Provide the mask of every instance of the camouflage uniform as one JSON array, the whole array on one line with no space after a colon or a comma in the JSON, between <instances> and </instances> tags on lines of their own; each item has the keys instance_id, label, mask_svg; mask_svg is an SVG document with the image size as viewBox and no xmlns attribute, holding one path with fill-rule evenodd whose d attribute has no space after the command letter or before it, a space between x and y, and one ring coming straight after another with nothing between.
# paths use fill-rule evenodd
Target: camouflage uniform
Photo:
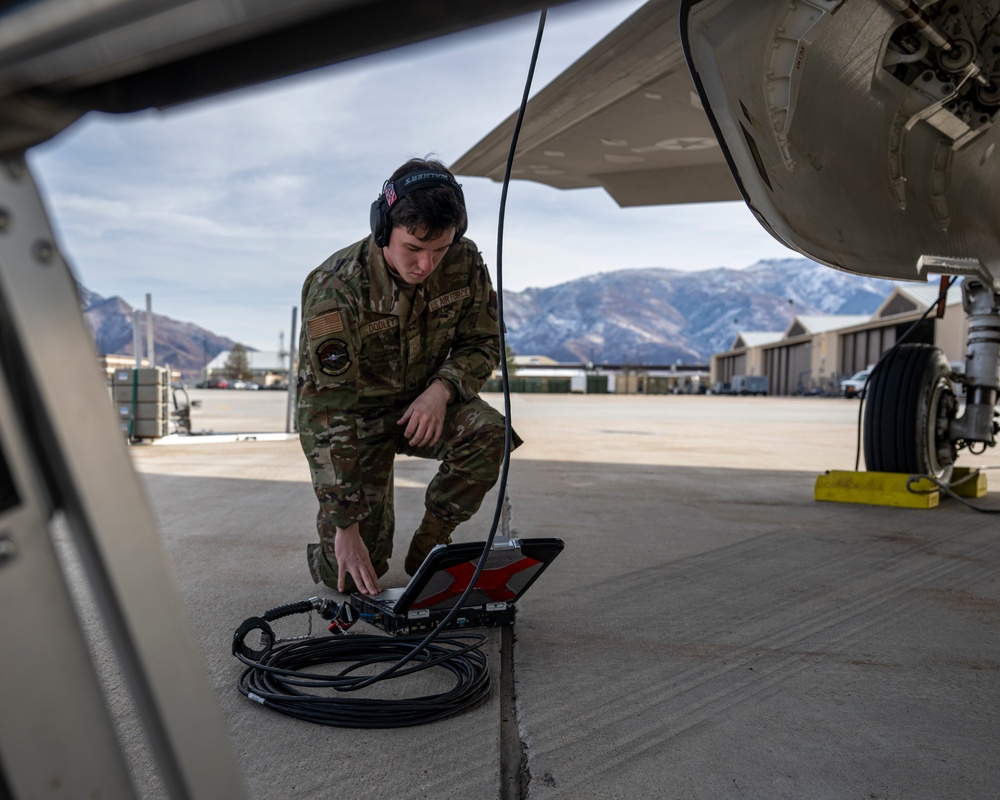
<instances>
[{"instance_id":1,"label":"camouflage uniform","mask_svg":"<svg viewBox=\"0 0 1000 800\"><path fill-rule=\"evenodd\" d=\"M309 560L314 579L336 587L335 532L357 522L377 575L385 574L393 543L393 461L396 453L437 459L443 462L427 491L425 520L438 521L445 532L436 537L447 541L454 526L472 516L496 480L503 452L504 417L476 395L499 362L496 295L477 247L466 238L452 246L432 274L412 291L412 302L392 278L379 247L369 238L334 254L305 280L302 297L303 320L298 377L298 421L300 441L310 466L319 508L317 523L321 547L310 546ZM455 391L457 399L448 406L442 436L434 446L412 447L403 436L404 426L396 424L407 408L435 379L445 380Z\"/></svg>"}]
</instances>

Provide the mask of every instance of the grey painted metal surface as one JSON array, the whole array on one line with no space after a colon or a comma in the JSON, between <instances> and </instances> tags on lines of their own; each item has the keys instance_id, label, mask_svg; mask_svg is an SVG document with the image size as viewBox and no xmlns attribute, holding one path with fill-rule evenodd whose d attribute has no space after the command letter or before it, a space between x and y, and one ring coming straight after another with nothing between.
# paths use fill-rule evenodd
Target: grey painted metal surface
<instances>
[{"instance_id":1,"label":"grey painted metal surface","mask_svg":"<svg viewBox=\"0 0 1000 800\"><path fill-rule=\"evenodd\" d=\"M688 74L679 38L679 0L647 2L531 99L526 111L512 178L539 182L561 189L601 186L622 206L736 200L741 197ZM461 157L452 167L458 174L479 175L501 181L517 113L512 114Z\"/></svg>"},{"instance_id":2,"label":"grey painted metal surface","mask_svg":"<svg viewBox=\"0 0 1000 800\"><path fill-rule=\"evenodd\" d=\"M1000 278L995 212L999 201L996 159L1000 40L992 29L993 8L966 1L928 6L966 56L976 52L971 66L942 53L904 54L903 16L881 0L817 0L807 3L649 1L536 95L528 106L514 179L533 180L562 189L601 185L622 206L744 199L764 227L787 246L833 267L886 278L925 280L930 273L979 275L996 286ZM513 114L460 158L453 167L458 173L501 178ZM691 70L680 52L684 36Z\"/></svg>"},{"instance_id":3,"label":"grey painted metal surface","mask_svg":"<svg viewBox=\"0 0 1000 800\"><path fill-rule=\"evenodd\" d=\"M13 4L0 10L0 153L20 152L59 133L91 109L119 113L170 106L311 70L545 7L537 0L490 1L442 0L431 5L375 0L154 0L41 0Z\"/></svg>"},{"instance_id":4,"label":"grey painted metal surface","mask_svg":"<svg viewBox=\"0 0 1000 800\"><path fill-rule=\"evenodd\" d=\"M159 771L174 798L242 797L244 790L175 581L146 498L131 464L100 371L94 369L95 355L80 311L76 285L58 250L30 172L21 158L0 162L0 204L9 220L0 236L0 306L4 313L3 370L16 378L17 405L1 408L3 429L19 439L17 473L41 475L50 507L62 510L110 639L157 759ZM20 776L54 771L68 796L86 796L93 773L108 772L108 797L123 797L114 758L92 751L96 762L88 771L75 772L75 757L62 760L77 742L83 751L103 737L99 715L91 722L93 698L87 697L86 673L78 665L88 657L70 631L65 639L66 663L75 665L66 682L80 686L85 711L54 724L52 749L36 739L30 756L9 745L23 729L38 731L32 713L45 722L45 705L22 699L15 712L2 714L4 771L21 792ZM8 610L36 603L45 610L50 596L59 627L71 625L59 587L62 577L40 543L24 541L37 553L31 570L38 580L38 592L17 581L18 570L0 571ZM39 499L38 489L25 488L34 517L16 524L18 539L47 539L47 507ZM31 647L19 655L22 677L53 670L57 680L61 658L53 660ZM26 612L25 629L15 626L18 641L29 631L45 637L40 618ZM20 797L42 796L55 788L29 784Z\"/></svg>"},{"instance_id":5,"label":"grey painted metal surface","mask_svg":"<svg viewBox=\"0 0 1000 800\"><path fill-rule=\"evenodd\" d=\"M845 3L823 0L807 8L729 2L692 4L685 25L690 39L689 58L701 82L702 99L717 123L749 205L777 239L822 262L854 272L901 279L926 280L928 273L976 274L996 285L1000 275L1000 255L994 218L998 202L997 163L993 157L1000 131L993 123L997 107L969 99L979 96L973 77L938 66L926 69L916 80L900 77L890 62L898 55L895 41L904 18L880 0ZM968 36L984 44L991 62L996 41L988 17L979 24L980 7L962 2L942 6L942 19L952 14L976 21ZM961 115L973 111L969 127Z\"/></svg>"},{"instance_id":6,"label":"grey painted metal surface","mask_svg":"<svg viewBox=\"0 0 1000 800\"><path fill-rule=\"evenodd\" d=\"M77 791L80 795L122 799L132 795L129 778L69 592L66 587L47 528L53 510L32 451L14 421L17 416L8 383L0 369L0 469L3 473L3 503L0 509L0 607L6 610L0 619L0 638L3 642L3 666L0 687L0 796L5 779L14 798L52 796L63 790ZM0 269L11 262L10 252L0 237Z\"/></svg>"}]
</instances>

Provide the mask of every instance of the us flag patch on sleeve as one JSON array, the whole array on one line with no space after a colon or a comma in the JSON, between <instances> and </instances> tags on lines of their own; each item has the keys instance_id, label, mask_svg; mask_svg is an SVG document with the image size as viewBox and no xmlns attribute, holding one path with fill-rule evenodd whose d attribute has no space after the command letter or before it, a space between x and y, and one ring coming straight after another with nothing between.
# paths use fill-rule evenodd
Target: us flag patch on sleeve
<instances>
[{"instance_id":1,"label":"us flag patch on sleeve","mask_svg":"<svg viewBox=\"0 0 1000 800\"><path fill-rule=\"evenodd\" d=\"M321 315L308 321L306 325L309 336L314 339L322 337L332 333L337 333L343 331L343 322L339 311L333 311Z\"/></svg>"}]
</instances>

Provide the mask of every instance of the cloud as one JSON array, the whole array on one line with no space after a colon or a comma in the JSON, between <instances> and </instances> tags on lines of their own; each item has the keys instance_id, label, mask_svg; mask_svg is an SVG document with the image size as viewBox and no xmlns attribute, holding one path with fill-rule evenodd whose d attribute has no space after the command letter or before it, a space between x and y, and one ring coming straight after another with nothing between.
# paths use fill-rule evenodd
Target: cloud
<instances>
[{"instance_id":1,"label":"cloud","mask_svg":"<svg viewBox=\"0 0 1000 800\"><path fill-rule=\"evenodd\" d=\"M305 275L334 251L368 234L368 209L388 174L407 158L434 153L447 163L457 158L515 109L521 97L538 16L531 15L174 109L125 116L92 115L30 154L31 162L51 208L57 232L80 277L91 290L139 304L152 291L157 312L199 324L261 349L274 349L280 331L286 331ZM511 185L505 236L504 285L509 289L552 285L590 273L637 266L704 268L726 263L737 266L787 251L762 231L742 204L622 210L601 190L562 192L527 181ZM560 6L550 11L533 87L536 92L641 4L642 0ZM462 178L470 213L470 232L491 265L496 265L496 231L500 186L485 179Z\"/></svg>"}]
</instances>

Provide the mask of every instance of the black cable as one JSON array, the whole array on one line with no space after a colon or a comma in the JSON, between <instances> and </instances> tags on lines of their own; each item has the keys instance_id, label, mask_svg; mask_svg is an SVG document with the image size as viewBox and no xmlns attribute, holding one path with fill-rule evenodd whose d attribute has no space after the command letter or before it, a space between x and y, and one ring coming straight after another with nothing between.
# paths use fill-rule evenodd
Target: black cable
<instances>
[{"instance_id":1,"label":"black cable","mask_svg":"<svg viewBox=\"0 0 1000 800\"><path fill-rule=\"evenodd\" d=\"M247 666L238 680L238 690L246 697L285 715L327 726L357 728L386 728L411 726L435 721L475 706L487 698L491 689L486 656L481 649L486 637L480 634L446 633L439 627L432 643L425 642L421 636L342 635L293 641L271 648L258 660L247 658L234 649L234 655ZM337 692L351 692L371 683L370 677L350 674L360 669L386 663L397 666L405 659L416 663L408 669L395 671L394 675L400 678L435 666L451 673L455 683L448 691L405 699L337 696ZM339 672L328 674L307 671L328 664L346 665ZM336 691L326 696L305 691L331 689Z\"/></svg>"},{"instance_id":2,"label":"black cable","mask_svg":"<svg viewBox=\"0 0 1000 800\"><path fill-rule=\"evenodd\" d=\"M908 478L906 486L908 492L919 495L927 495L939 490L976 512L988 514L1000 514L1000 508L985 508L974 505L954 491L953 487L978 477L978 470L961 479L950 484L929 475L912 475ZM936 487L935 489L918 489L913 485L921 480L927 480L933 483Z\"/></svg>"},{"instance_id":3,"label":"black cable","mask_svg":"<svg viewBox=\"0 0 1000 800\"><path fill-rule=\"evenodd\" d=\"M421 724L446 717L479 703L489 695L489 671L485 654L480 650L487 638L480 634L443 633L462 606L483 571L502 516L510 461L512 431L503 306L502 260L503 227L510 174L539 51L546 17L545 9L541 12L524 91L510 145L501 194L497 247L497 278L498 328L505 417L504 453L498 483L498 496L492 523L482 554L466 588L447 615L425 636L404 636L396 637L351 635L303 639L273 647L274 637L267 621L314 608L309 600L283 606L243 622L233 640L233 655L247 666L238 682L239 692L264 706L296 718L330 726L386 728ZM355 692L391 677L402 677L435 666L451 672L457 681L450 692L402 700L394 699L327 697L303 692L294 687L326 688L341 692ZM351 664L334 676L305 672L300 669L333 663ZM265 649L255 653L242 642L251 630L261 630ZM351 676L358 668L392 662L386 669L371 676Z\"/></svg>"},{"instance_id":4,"label":"black cable","mask_svg":"<svg viewBox=\"0 0 1000 800\"><path fill-rule=\"evenodd\" d=\"M511 173L517 145L532 82L547 12L544 8L540 14L537 32L521 102L512 135L504 172L498 218L497 249L497 281L496 290L498 301L498 325L501 360L501 372L504 401L505 429L504 455L500 478L498 500L493 522L494 531L499 521L503 502L506 495L506 486L510 460L512 431L508 367L506 353L506 334L504 320L502 263L503 239L506 203Z\"/></svg>"}]
</instances>

